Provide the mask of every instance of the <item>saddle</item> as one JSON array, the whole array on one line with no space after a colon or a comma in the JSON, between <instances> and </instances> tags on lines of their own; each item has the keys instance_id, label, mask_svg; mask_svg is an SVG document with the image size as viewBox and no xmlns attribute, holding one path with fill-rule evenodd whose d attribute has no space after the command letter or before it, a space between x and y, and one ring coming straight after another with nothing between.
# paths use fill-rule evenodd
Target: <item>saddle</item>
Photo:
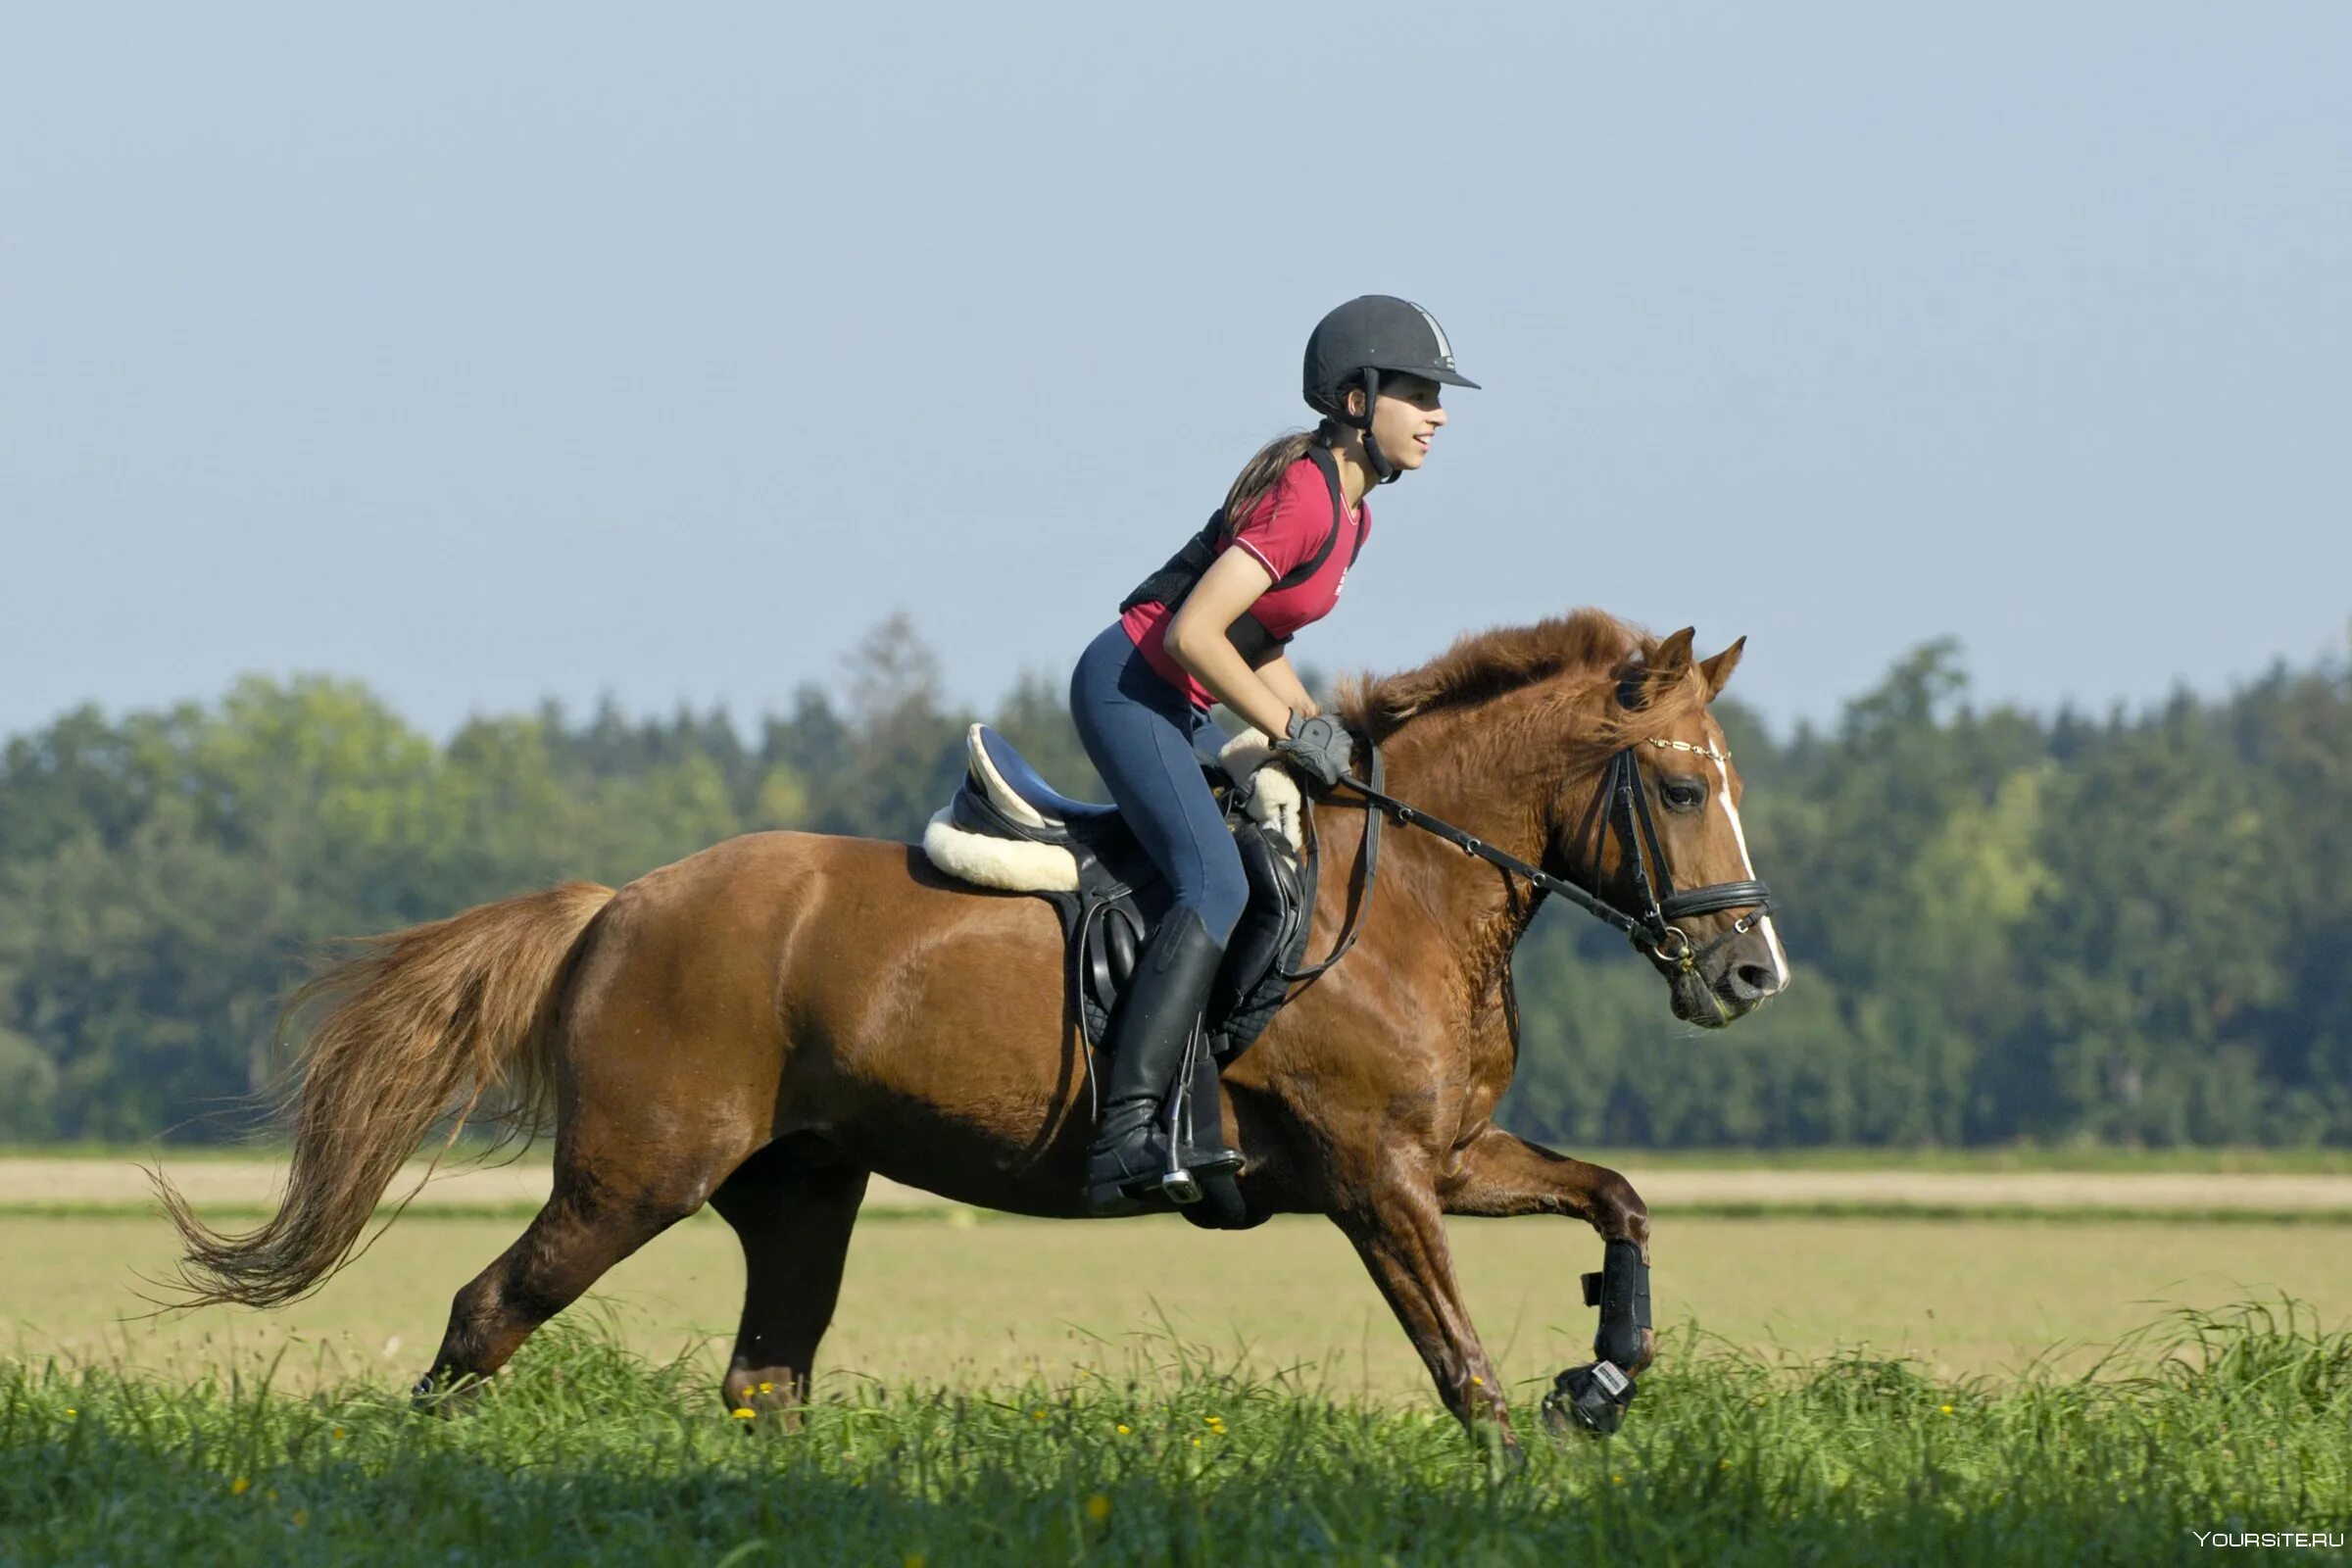
<instances>
[{"instance_id":1,"label":"saddle","mask_svg":"<svg viewBox=\"0 0 2352 1568\"><path fill-rule=\"evenodd\" d=\"M976 885L1042 896L1055 906L1064 928L1069 985L1075 994L1083 1036L1090 1047L1099 1046L1142 948L1172 903L1171 893L1114 806L1077 801L1053 789L1002 735L976 722L966 731L966 774L949 805L930 819L921 847L937 869ZM1247 875L1250 898L1231 937L1202 1020L1210 1054L1220 1063L1257 1039L1286 999L1305 951L1316 884L1315 864L1301 855L1299 789L1285 769L1263 765L1272 754L1264 737L1250 730L1199 761L1222 805Z\"/></svg>"}]
</instances>

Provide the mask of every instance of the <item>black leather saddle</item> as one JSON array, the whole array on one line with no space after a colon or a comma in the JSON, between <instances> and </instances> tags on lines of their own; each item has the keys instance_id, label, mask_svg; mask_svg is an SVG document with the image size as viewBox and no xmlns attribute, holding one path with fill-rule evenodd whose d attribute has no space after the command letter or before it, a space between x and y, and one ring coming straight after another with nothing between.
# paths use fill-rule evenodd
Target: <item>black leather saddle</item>
<instances>
[{"instance_id":1,"label":"black leather saddle","mask_svg":"<svg viewBox=\"0 0 2352 1568\"><path fill-rule=\"evenodd\" d=\"M1115 806L1078 801L1055 791L998 732L975 725L967 772L947 810L949 824L971 834L1063 847L1077 862L1075 891L1039 890L1062 915L1070 972L1088 1044L1100 1044L1140 951L1171 903L1164 881L1137 843ZM1315 891L1315 867L1245 812L1251 784L1236 783L1213 756L1199 759L1224 808L1250 883L1250 901L1233 933L1203 1019L1212 1054L1221 1062L1242 1051L1261 1033L1289 993L1287 977L1302 962Z\"/></svg>"}]
</instances>

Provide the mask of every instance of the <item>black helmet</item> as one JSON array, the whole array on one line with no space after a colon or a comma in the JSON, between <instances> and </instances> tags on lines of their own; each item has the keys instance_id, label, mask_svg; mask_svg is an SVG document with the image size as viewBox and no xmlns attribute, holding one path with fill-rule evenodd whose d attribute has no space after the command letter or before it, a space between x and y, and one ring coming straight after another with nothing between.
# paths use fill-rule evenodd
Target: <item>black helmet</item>
<instances>
[{"instance_id":1,"label":"black helmet","mask_svg":"<svg viewBox=\"0 0 2352 1568\"><path fill-rule=\"evenodd\" d=\"M1434 318L1417 304L1393 296L1363 295L1327 313L1311 333L1304 356L1302 389L1305 401L1329 421L1343 422L1369 432L1382 374L1407 374L1477 390L1478 385L1457 372L1448 338ZM1399 476L1374 440L1364 440L1365 456L1377 482L1389 483ZM1362 416L1348 415L1345 393L1360 385L1366 396Z\"/></svg>"},{"instance_id":2,"label":"black helmet","mask_svg":"<svg viewBox=\"0 0 2352 1568\"><path fill-rule=\"evenodd\" d=\"M1418 375L1437 382L1476 389L1479 385L1458 373L1447 335L1426 309L1395 296L1366 295L1343 304L1326 315L1311 332L1303 359L1302 391L1306 402L1321 414L1339 417L1345 406L1345 393L1357 383L1365 371Z\"/></svg>"}]
</instances>

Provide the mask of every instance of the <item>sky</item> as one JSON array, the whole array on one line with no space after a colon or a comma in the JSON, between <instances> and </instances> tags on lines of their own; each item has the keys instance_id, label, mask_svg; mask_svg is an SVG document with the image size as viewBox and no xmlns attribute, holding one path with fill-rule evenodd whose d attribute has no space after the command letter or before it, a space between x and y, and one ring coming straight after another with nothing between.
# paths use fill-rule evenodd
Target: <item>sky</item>
<instances>
[{"instance_id":1,"label":"sky","mask_svg":"<svg viewBox=\"0 0 2352 1568\"><path fill-rule=\"evenodd\" d=\"M1297 393L1301 345L1322 311L1362 291L1404 294L1438 315L1470 376L1427 467L1375 497L1376 529L1337 612L1294 646L1322 670L1416 664L1462 632L1592 604L1712 647L1750 637L1735 690L1778 725L1830 718L1917 643L1958 637L1980 703L2135 705L2345 653L2352 593L2352 8L2338 5L1621 6L238 6L9 7L0 37L0 735L92 700L111 711L216 696L244 671L356 676L433 732L556 696L576 707L779 709L893 611L916 616L957 701L988 707L1025 670L1060 675L1133 584L1197 527L1258 442L1310 419Z\"/></svg>"}]
</instances>

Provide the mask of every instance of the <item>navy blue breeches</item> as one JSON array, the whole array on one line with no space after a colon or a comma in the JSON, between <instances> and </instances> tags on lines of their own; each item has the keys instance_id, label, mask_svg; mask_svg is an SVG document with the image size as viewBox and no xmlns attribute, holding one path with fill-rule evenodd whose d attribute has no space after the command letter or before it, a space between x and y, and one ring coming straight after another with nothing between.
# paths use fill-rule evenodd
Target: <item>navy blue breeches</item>
<instances>
[{"instance_id":1,"label":"navy blue breeches","mask_svg":"<svg viewBox=\"0 0 2352 1568\"><path fill-rule=\"evenodd\" d=\"M1176 905L1193 906L1210 935L1221 944L1228 940L1250 894L1242 861L1194 751L1194 736L1212 727L1209 718L1151 667L1116 621L1090 643L1071 675L1071 712L1082 744L1143 848L1170 884Z\"/></svg>"}]
</instances>

